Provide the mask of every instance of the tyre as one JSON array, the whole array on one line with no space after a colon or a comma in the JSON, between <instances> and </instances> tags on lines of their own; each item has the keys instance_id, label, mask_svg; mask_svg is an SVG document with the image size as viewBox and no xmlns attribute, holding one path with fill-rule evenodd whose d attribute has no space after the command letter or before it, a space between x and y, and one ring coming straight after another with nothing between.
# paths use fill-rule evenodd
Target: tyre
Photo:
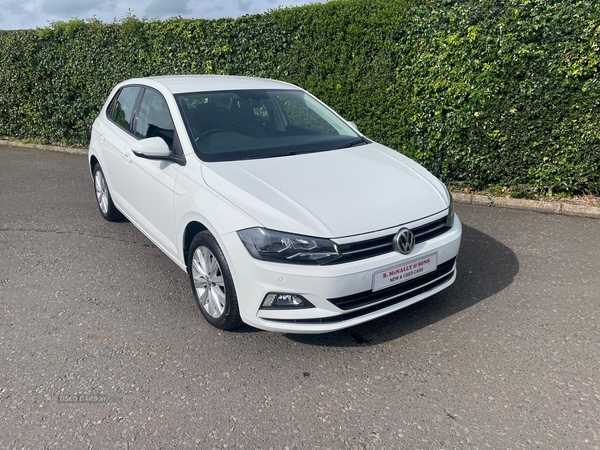
<instances>
[{"instance_id":1,"label":"tyre","mask_svg":"<svg viewBox=\"0 0 600 450\"><path fill-rule=\"evenodd\" d=\"M104 219L111 222L124 220L124 217L116 208L112 200L105 177L100 164L96 164L93 169L93 176L96 198L98 207Z\"/></svg>"},{"instance_id":2,"label":"tyre","mask_svg":"<svg viewBox=\"0 0 600 450\"><path fill-rule=\"evenodd\" d=\"M213 235L207 231L196 234L191 243L188 256L188 270L190 282L196 303L206 320L215 327L224 330L230 330L236 328L242 323L240 315L236 292L228 265L219 245Z\"/></svg>"}]
</instances>

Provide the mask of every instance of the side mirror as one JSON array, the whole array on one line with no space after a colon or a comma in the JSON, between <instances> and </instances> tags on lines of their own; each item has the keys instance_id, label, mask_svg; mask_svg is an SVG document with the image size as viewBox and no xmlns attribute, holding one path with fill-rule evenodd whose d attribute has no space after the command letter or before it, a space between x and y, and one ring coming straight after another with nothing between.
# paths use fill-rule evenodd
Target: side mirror
<instances>
[{"instance_id":1,"label":"side mirror","mask_svg":"<svg viewBox=\"0 0 600 450\"><path fill-rule=\"evenodd\" d=\"M353 122L351 121L347 121L347 122L351 127L357 131L359 131L357 125Z\"/></svg>"},{"instance_id":2,"label":"side mirror","mask_svg":"<svg viewBox=\"0 0 600 450\"><path fill-rule=\"evenodd\" d=\"M160 137L153 137L138 141L132 145L132 152L137 156L150 159L166 159L171 157L172 153L164 139Z\"/></svg>"}]
</instances>

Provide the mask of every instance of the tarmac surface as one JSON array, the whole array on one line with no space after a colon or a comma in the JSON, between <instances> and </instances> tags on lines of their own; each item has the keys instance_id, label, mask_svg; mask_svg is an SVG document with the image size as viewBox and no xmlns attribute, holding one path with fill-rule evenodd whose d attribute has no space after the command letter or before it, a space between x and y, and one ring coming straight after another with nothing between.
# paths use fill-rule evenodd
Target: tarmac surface
<instances>
[{"instance_id":1,"label":"tarmac surface","mask_svg":"<svg viewBox=\"0 0 600 450\"><path fill-rule=\"evenodd\" d=\"M547 449L600 449L600 220L469 205L455 207L465 227L456 283L446 291L392 315L348 330L325 335L288 335L263 332L246 326L236 332L223 332L210 327L198 312L185 274L129 223L107 223L98 213L85 157L72 155L2 147L0 155L0 449L57 449L300 448Z\"/></svg>"}]
</instances>

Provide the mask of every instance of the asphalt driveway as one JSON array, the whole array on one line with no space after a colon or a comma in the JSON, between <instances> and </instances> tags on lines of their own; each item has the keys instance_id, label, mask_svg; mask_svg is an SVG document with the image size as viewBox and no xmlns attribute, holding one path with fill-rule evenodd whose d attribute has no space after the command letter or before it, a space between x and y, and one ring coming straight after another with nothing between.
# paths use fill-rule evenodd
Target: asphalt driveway
<instances>
[{"instance_id":1,"label":"asphalt driveway","mask_svg":"<svg viewBox=\"0 0 600 450\"><path fill-rule=\"evenodd\" d=\"M23 149L0 148L0 448L96 449L139 448L424 448L428 449L481 448L600 448L600 220L462 205L456 207L465 227L457 282L448 290L405 310L361 326L328 335L302 336L274 334L245 327L239 332L223 332L208 326L195 306L186 275L129 223L106 223L98 213L85 157Z\"/></svg>"}]
</instances>

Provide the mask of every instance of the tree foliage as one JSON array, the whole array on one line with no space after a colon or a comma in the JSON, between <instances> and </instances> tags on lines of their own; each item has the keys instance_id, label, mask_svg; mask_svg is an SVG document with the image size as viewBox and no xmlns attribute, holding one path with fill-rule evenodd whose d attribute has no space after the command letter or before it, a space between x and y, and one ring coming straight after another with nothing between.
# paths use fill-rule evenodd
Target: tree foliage
<instances>
[{"instance_id":1,"label":"tree foliage","mask_svg":"<svg viewBox=\"0 0 600 450\"><path fill-rule=\"evenodd\" d=\"M464 181L475 188L498 184L509 186L526 185L540 192L600 191L600 3L593 0L334 0L327 3L282 9L236 19L194 20L175 18L164 21L150 21L127 17L117 23L106 24L96 20L59 22L38 30L0 31L0 136L71 145L87 145L92 123L113 85L130 77L192 73L231 74L267 77L293 82L314 93L345 117L356 122L364 134L411 156L446 181Z\"/></svg>"}]
</instances>

